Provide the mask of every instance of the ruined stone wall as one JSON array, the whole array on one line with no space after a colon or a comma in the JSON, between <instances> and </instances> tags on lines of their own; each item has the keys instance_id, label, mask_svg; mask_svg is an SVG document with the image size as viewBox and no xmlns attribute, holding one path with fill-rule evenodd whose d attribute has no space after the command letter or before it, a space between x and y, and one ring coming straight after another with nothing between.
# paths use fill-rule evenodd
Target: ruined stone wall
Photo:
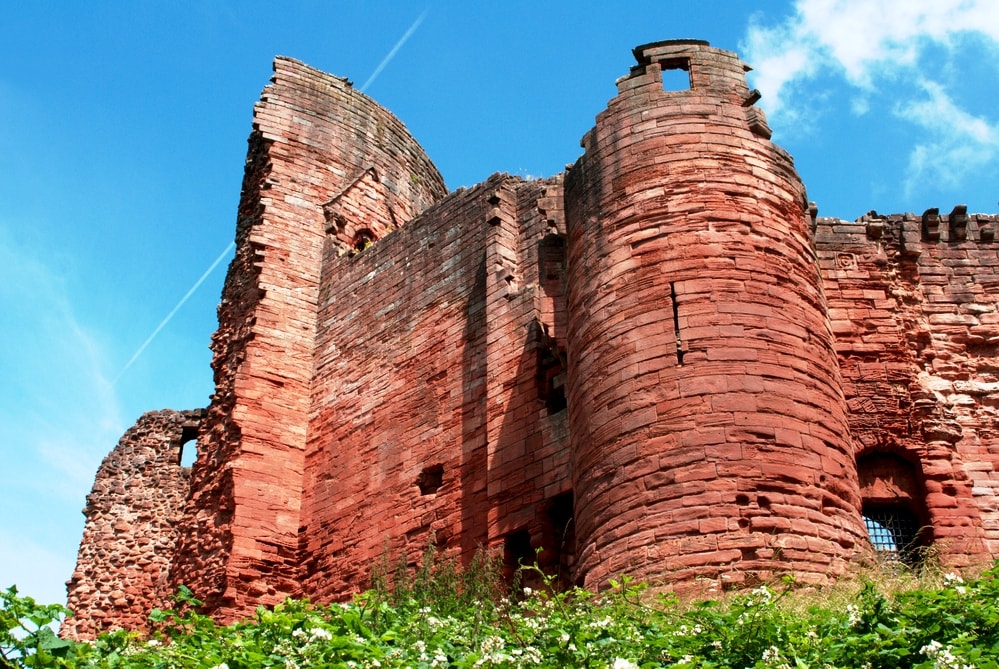
<instances>
[{"instance_id":1,"label":"ruined stone wall","mask_svg":"<svg viewBox=\"0 0 999 669\"><path fill-rule=\"evenodd\" d=\"M635 49L640 64L618 82L618 93L583 140L585 154L567 173L569 410L580 580L597 587L618 573L672 581L716 580L727 586L770 577L777 571L793 571L802 581L821 582L840 573L864 541L858 489L837 366L806 220L804 189L787 154L769 142L769 131L746 86L743 65L733 53L710 48L705 42L662 42ZM664 92L660 74L665 67L689 71L690 90Z\"/></svg>"},{"instance_id":2,"label":"ruined stone wall","mask_svg":"<svg viewBox=\"0 0 999 669\"><path fill-rule=\"evenodd\" d=\"M277 58L274 77L256 106L237 225L236 252L223 292L219 328L213 340L216 387L199 450L205 456L196 466L193 491L181 531L183 539L174 564L172 580L188 584L209 608L226 618L250 611L259 603L273 604L287 596L300 594L298 549L305 447L312 379L318 292L329 204L367 173L376 173L383 206L402 224L447 192L440 175L404 126L385 110L342 80L286 58Z\"/></svg>"},{"instance_id":3,"label":"ruined stone wall","mask_svg":"<svg viewBox=\"0 0 999 669\"><path fill-rule=\"evenodd\" d=\"M549 235L558 238L559 211L541 212L538 200L558 188L558 181L530 183L498 174L473 189L456 193L408 225L355 252L345 252L332 233L327 245L319 309L316 368L308 448L302 547L305 591L321 599L342 596L367 586L373 563L406 555L412 563L431 543L468 561L479 547L502 546L507 534L524 530L539 545L547 539L541 520L546 495L567 488L564 411L550 411L538 391L538 359L541 348L555 339L556 307L549 303L550 334L546 339L543 303L565 279L561 266L549 266L553 276L543 282L537 272L538 250Z\"/></svg>"},{"instance_id":4,"label":"ruined stone wall","mask_svg":"<svg viewBox=\"0 0 999 669\"><path fill-rule=\"evenodd\" d=\"M84 637L115 626L141 627L148 611L183 582L224 622L291 595L331 600L368 586L372 564L404 556L412 565L430 543L467 563L479 547L502 552L508 573L542 547L541 565L561 580L599 588L619 573L680 584L708 581L737 587L787 571L816 584L847 569L847 561L869 553L864 514L904 508L921 528L916 539L958 567L999 556L999 262L998 217L929 211L921 217L869 215L856 223L815 218L789 156L775 145L736 55L692 40L639 46L636 65L583 141L584 155L566 174L532 182L502 174L448 196L440 175L400 122L345 81L281 57L255 111L236 228L236 254L227 276L212 344L216 390L203 418L190 488L175 451L200 414L164 412L145 415L104 462L87 505L87 525L70 591L69 635ZM663 69L686 70L691 90L665 91Z\"/></svg>"},{"instance_id":5,"label":"ruined stone wall","mask_svg":"<svg viewBox=\"0 0 999 669\"><path fill-rule=\"evenodd\" d=\"M960 207L945 216L932 209L923 215L866 216L855 222L818 218L815 237L850 412L849 419L859 461L888 471L860 472L867 506L900 504L912 510L924 527L920 543L933 545L947 563L959 566L987 561L999 551L999 438L996 421L999 395L999 250L995 240L997 216L968 215ZM910 470L915 481L906 485L892 480L905 478Z\"/></svg>"},{"instance_id":6,"label":"ruined stone wall","mask_svg":"<svg viewBox=\"0 0 999 669\"><path fill-rule=\"evenodd\" d=\"M68 607L79 615L68 618L62 625L63 633L79 639L92 639L102 632L120 628L145 630L149 611L168 602L173 589L168 580L169 568L177 540L176 526L190 486L190 470L181 466L182 444L197 435L202 412L164 410L145 413L125 434L100 466L84 512L86 519L75 570L67 583Z\"/></svg>"}]
</instances>

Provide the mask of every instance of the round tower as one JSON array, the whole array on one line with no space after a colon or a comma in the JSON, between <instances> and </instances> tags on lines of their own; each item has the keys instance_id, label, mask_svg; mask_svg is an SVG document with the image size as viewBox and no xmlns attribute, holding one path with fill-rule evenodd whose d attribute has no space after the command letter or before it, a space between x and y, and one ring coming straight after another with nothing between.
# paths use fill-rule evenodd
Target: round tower
<instances>
[{"instance_id":1,"label":"round tower","mask_svg":"<svg viewBox=\"0 0 999 669\"><path fill-rule=\"evenodd\" d=\"M634 49L639 64L618 81L618 93L581 141L585 152L566 176L566 218L568 237L568 395L578 556L577 581L593 587L623 572L648 580L691 581L702 579L737 586L789 571L810 583L841 572L864 539L859 492L836 356L811 242L806 193L788 154L769 141L770 131L745 80L746 67L735 54L710 47L705 41L657 41ZM686 75L678 91L664 88L664 73Z\"/></svg>"}]
</instances>

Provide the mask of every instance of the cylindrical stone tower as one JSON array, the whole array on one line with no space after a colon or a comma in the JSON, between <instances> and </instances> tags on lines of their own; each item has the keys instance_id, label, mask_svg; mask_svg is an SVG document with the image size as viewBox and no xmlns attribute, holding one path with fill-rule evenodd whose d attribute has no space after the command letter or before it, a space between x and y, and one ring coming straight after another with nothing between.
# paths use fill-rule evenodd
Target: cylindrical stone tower
<instances>
[{"instance_id":1,"label":"cylindrical stone tower","mask_svg":"<svg viewBox=\"0 0 999 669\"><path fill-rule=\"evenodd\" d=\"M566 217L568 237L568 393L578 554L577 581L593 587L622 572L653 581L691 582L702 578L736 586L790 571L806 582L821 582L845 569L845 560L864 542L857 480L835 353L811 243L805 192L788 154L769 141L770 131L745 82L746 67L734 54L698 41L667 41L635 48L638 65L618 82L618 93L582 141L585 152L566 177ZM662 70L681 70L689 75L689 90L664 90Z\"/></svg>"}]
</instances>

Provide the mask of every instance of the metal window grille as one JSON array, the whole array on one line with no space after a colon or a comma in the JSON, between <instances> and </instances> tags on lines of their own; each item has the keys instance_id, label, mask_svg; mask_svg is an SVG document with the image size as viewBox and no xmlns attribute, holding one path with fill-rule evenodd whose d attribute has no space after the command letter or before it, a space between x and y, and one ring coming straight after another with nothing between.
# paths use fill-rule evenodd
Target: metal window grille
<instances>
[{"instance_id":1,"label":"metal window grille","mask_svg":"<svg viewBox=\"0 0 999 669\"><path fill-rule=\"evenodd\" d=\"M864 520L873 548L885 558L910 563L915 561L920 525L914 514L903 508L886 508L864 511Z\"/></svg>"}]
</instances>

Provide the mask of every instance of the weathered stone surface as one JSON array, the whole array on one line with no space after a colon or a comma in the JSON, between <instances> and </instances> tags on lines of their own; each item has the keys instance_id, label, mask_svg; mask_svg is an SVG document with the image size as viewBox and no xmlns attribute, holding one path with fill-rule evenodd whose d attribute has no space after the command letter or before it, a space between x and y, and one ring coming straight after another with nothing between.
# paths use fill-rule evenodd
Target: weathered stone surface
<instances>
[{"instance_id":1,"label":"weathered stone surface","mask_svg":"<svg viewBox=\"0 0 999 669\"><path fill-rule=\"evenodd\" d=\"M84 512L86 521L75 570L68 583L68 607L79 614L63 622L62 632L78 638L93 638L100 632L118 628L141 630L145 627L150 609L168 602L173 590L168 577L177 542L177 527L190 484L190 470L181 465L183 444L197 436L203 412L162 410L146 413L126 433L115 448L102 462Z\"/></svg>"},{"instance_id":2,"label":"weathered stone surface","mask_svg":"<svg viewBox=\"0 0 999 669\"><path fill-rule=\"evenodd\" d=\"M509 571L541 549L542 567L562 580L598 587L620 572L685 587L744 587L789 571L807 583L825 583L871 550L863 514L901 508L923 526L917 537L957 567L999 555L999 248L993 244L997 217L969 214L959 205L949 214L866 216L856 223L816 217L788 155L775 145L736 55L693 40L639 46L637 62L583 141L584 154L565 174L533 182L501 174L449 196L436 169L397 119L342 80L281 57L256 109L236 229L237 252L228 272L213 343L216 390L200 424L199 457L190 478L178 473L165 488L143 474L135 485L124 471L159 471L127 446L141 441L169 451L176 418L143 418L114 451L97 477L69 600L79 616L66 630L79 637L116 626L134 626L180 582L189 585L213 615L228 621L291 595L330 601L367 586L372 565L387 552L414 562L430 542L466 562L479 546L501 551ZM663 91L662 68L689 70L691 90ZM150 539L137 548L121 538L138 533Z\"/></svg>"}]
</instances>

